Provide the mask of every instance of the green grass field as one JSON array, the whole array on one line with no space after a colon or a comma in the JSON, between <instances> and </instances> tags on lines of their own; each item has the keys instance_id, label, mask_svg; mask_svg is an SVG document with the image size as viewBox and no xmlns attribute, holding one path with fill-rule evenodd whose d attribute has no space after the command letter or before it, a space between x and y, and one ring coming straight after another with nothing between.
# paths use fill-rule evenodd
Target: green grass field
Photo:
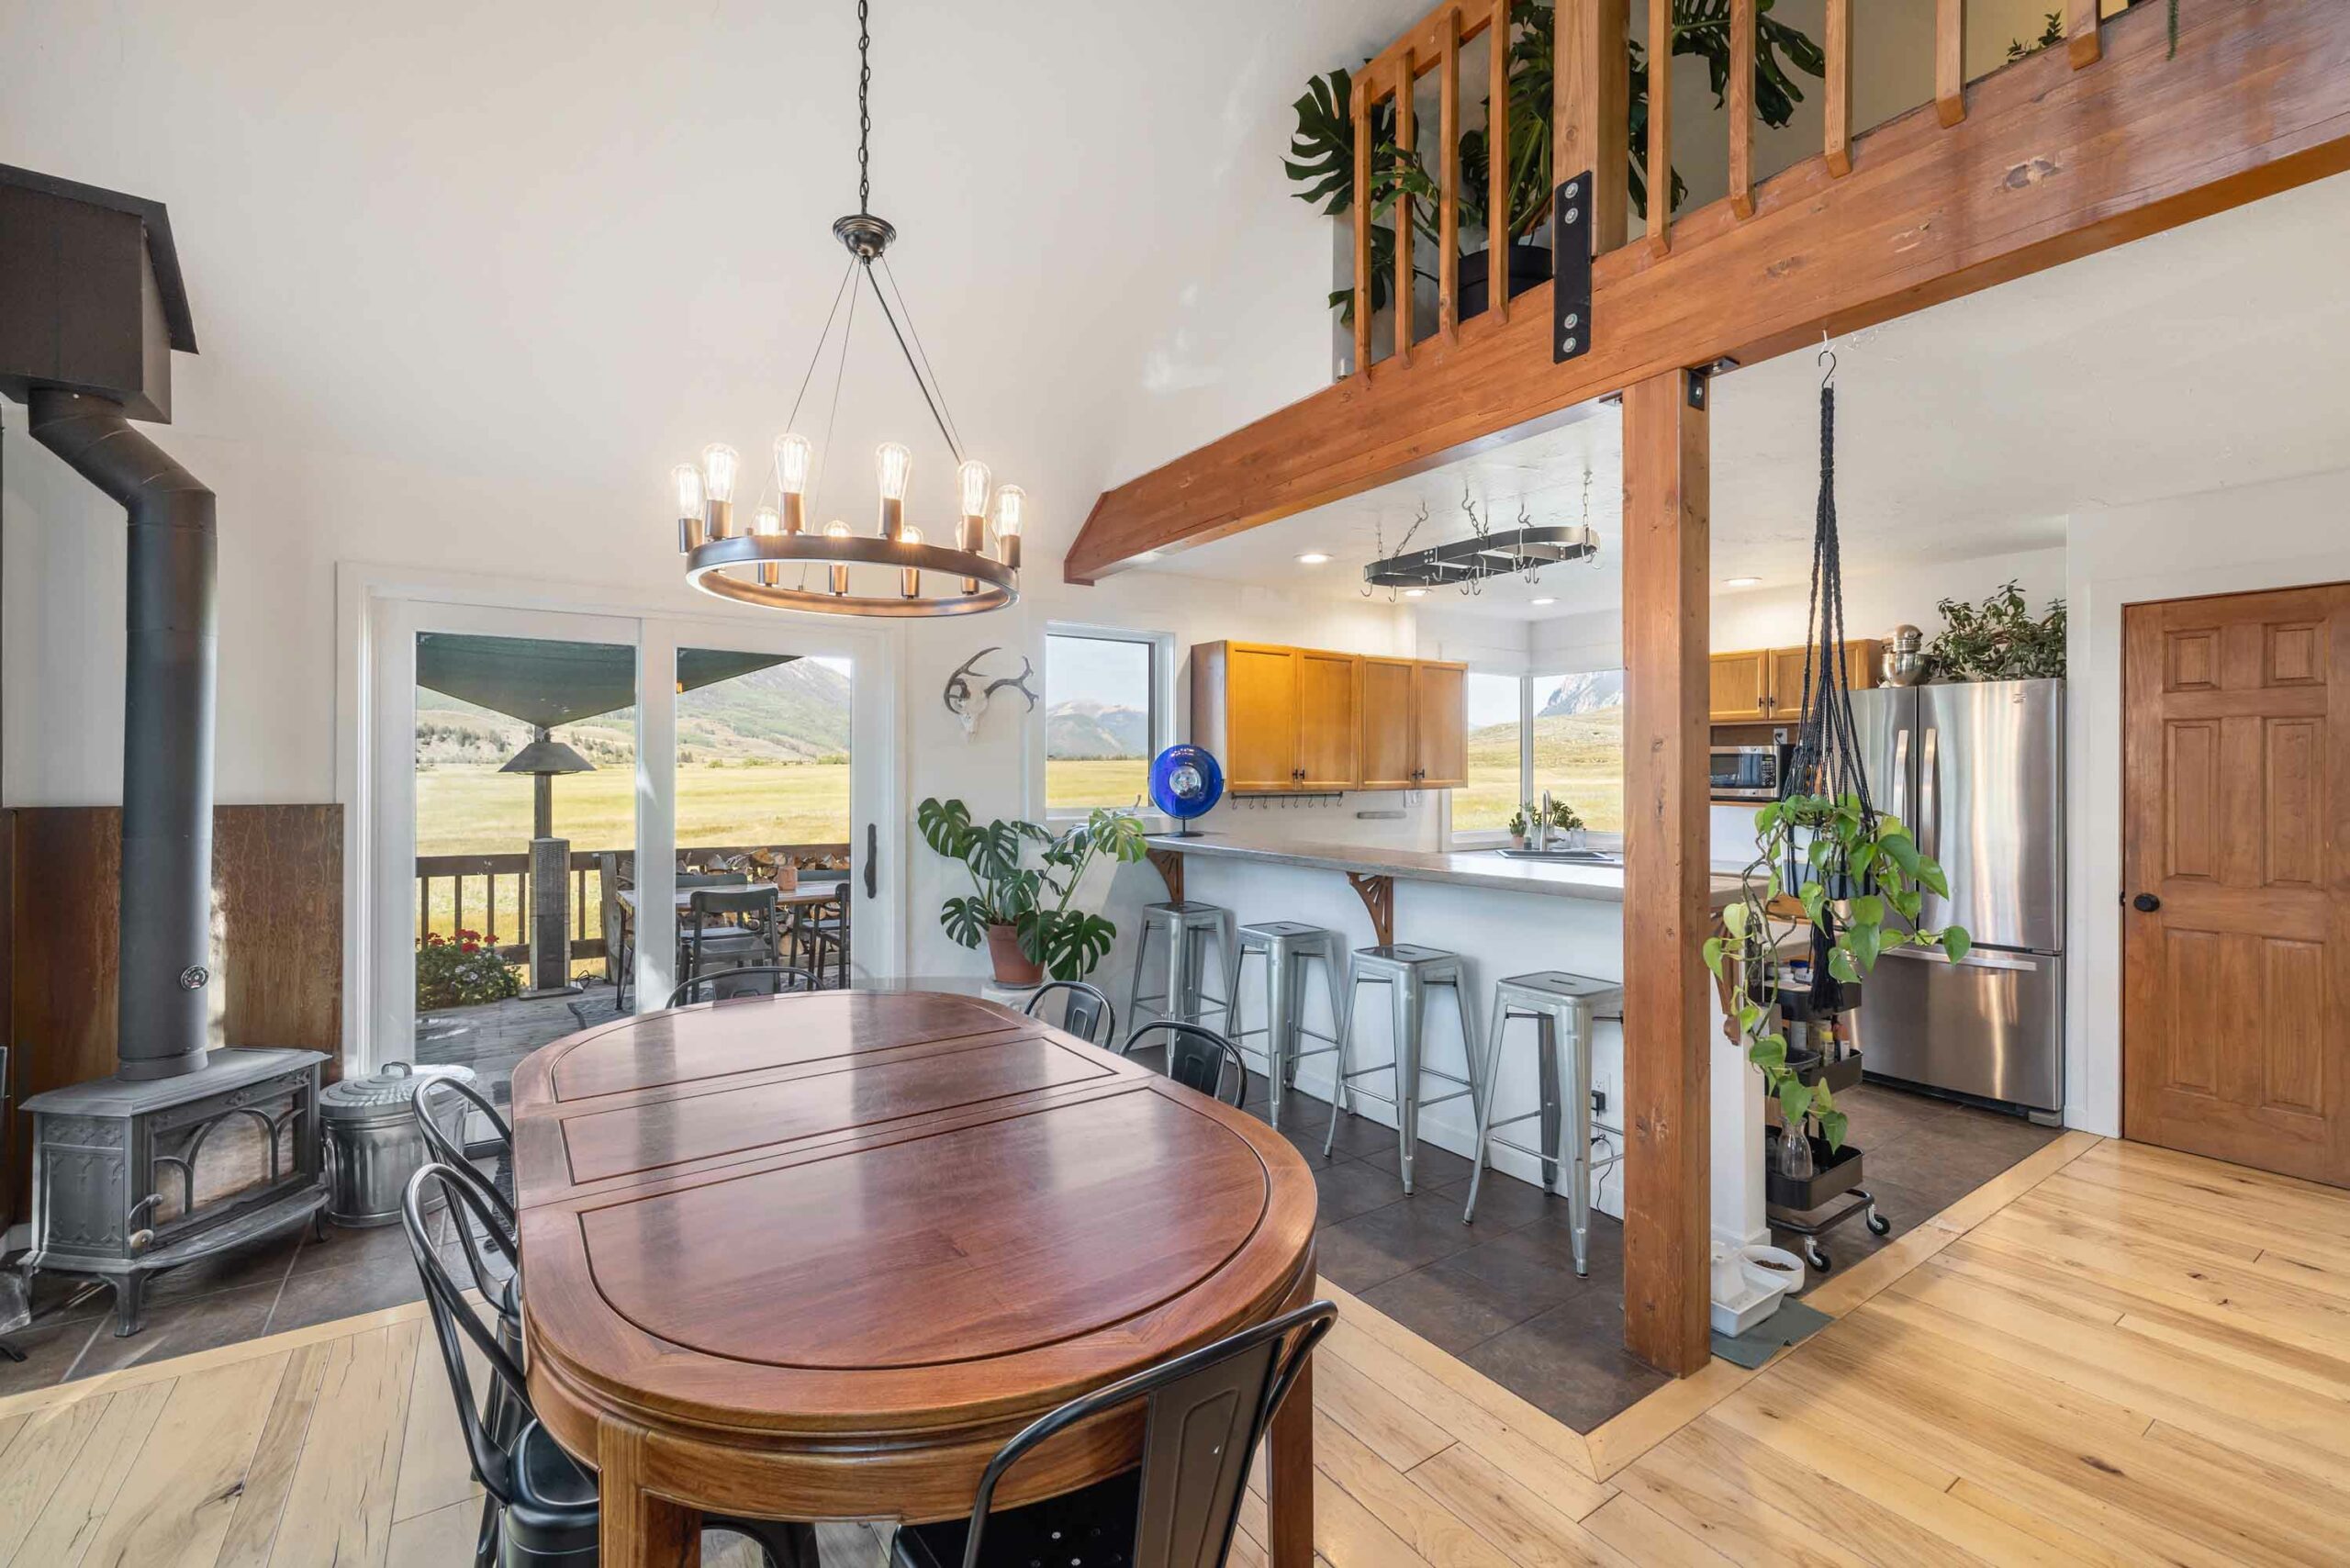
<instances>
[{"instance_id":1,"label":"green grass field","mask_svg":"<svg viewBox=\"0 0 2350 1568\"><path fill-rule=\"evenodd\" d=\"M1047 759L1046 766L1047 809L1055 811L1084 809L1098 806L1122 807L1133 805L1139 800L1147 805L1148 758L1119 758Z\"/></svg>"},{"instance_id":2,"label":"green grass field","mask_svg":"<svg viewBox=\"0 0 2350 1568\"><path fill-rule=\"evenodd\" d=\"M1611 707L1579 715L1536 719L1534 794L1546 789L1578 810L1591 832L1621 833L1623 818L1622 708ZM1518 802L1518 737L1516 724L1502 724L1471 731L1469 748L1469 787L1453 791L1452 821L1456 831L1503 828Z\"/></svg>"}]
</instances>

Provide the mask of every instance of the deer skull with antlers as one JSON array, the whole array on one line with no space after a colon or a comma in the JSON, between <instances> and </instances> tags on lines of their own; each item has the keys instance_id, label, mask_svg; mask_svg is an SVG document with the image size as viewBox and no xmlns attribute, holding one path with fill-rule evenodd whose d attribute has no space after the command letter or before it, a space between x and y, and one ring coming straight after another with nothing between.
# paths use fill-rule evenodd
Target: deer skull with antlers
<instances>
[{"instance_id":1,"label":"deer skull with antlers","mask_svg":"<svg viewBox=\"0 0 2350 1568\"><path fill-rule=\"evenodd\" d=\"M1032 662L1024 655L1020 675L988 680L976 669L983 658L1001 650L997 645L980 650L955 670L945 684L944 701L946 708L959 721L968 741L974 734L978 722L990 707L994 694L1009 686L1026 699L1029 711L1035 711L1038 696L1027 684L1034 673Z\"/></svg>"}]
</instances>

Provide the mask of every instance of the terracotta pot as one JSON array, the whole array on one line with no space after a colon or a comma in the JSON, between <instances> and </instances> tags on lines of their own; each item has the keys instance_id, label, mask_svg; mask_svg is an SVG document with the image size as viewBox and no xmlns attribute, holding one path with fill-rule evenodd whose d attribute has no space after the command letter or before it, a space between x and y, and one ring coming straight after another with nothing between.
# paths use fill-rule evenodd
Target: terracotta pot
<instances>
[{"instance_id":1,"label":"terracotta pot","mask_svg":"<svg viewBox=\"0 0 2350 1568\"><path fill-rule=\"evenodd\" d=\"M1007 924L998 924L988 926L987 942L995 981L1002 986L1032 986L1041 982L1043 976L1042 965L1029 959L1022 953L1016 926Z\"/></svg>"}]
</instances>

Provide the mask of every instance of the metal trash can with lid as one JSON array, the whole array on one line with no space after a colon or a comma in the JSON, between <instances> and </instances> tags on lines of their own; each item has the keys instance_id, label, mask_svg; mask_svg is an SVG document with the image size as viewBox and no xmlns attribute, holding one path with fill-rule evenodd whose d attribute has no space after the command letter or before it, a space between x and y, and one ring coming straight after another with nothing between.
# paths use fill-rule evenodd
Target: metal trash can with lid
<instances>
[{"instance_id":1,"label":"metal trash can with lid","mask_svg":"<svg viewBox=\"0 0 2350 1568\"><path fill-rule=\"evenodd\" d=\"M471 1085L476 1075L463 1066L419 1067L397 1060L367 1077L343 1080L324 1088L319 1095L329 1184L326 1219L347 1227L380 1226L398 1221L404 1187L429 1158L423 1136L415 1124L413 1101L420 1089L434 1078L452 1078ZM462 1136L463 1102L457 1102L448 1127L453 1138Z\"/></svg>"}]
</instances>

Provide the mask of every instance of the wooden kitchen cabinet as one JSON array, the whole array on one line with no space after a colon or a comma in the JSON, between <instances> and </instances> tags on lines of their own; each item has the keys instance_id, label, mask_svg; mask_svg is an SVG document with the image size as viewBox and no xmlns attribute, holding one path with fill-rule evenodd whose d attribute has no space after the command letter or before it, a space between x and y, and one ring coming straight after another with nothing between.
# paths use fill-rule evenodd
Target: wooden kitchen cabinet
<instances>
[{"instance_id":1,"label":"wooden kitchen cabinet","mask_svg":"<svg viewBox=\"0 0 2350 1568\"><path fill-rule=\"evenodd\" d=\"M1416 752L1413 660L1368 656L1361 660L1361 786L1368 790L1392 790L1412 788Z\"/></svg>"},{"instance_id":2,"label":"wooden kitchen cabinet","mask_svg":"<svg viewBox=\"0 0 2350 1568\"><path fill-rule=\"evenodd\" d=\"M1466 786L1466 666L1419 661L1414 667L1415 782L1417 787L1440 789Z\"/></svg>"},{"instance_id":3,"label":"wooden kitchen cabinet","mask_svg":"<svg viewBox=\"0 0 2350 1568\"><path fill-rule=\"evenodd\" d=\"M1798 647L1718 652L1710 657L1709 719L1716 723L1793 722L1801 718L1807 649ZM1863 638L1841 644L1845 684L1850 690L1868 689L1877 685L1881 641ZM1813 679L1817 685L1820 673L1815 669Z\"/></svg>"},{"instance_id":4,"label":"wooden kitchen cabinet","mask_svg":"<svg viewBox=\"0 0 2350 1568\"><path fill-rule=\"evenodd\" d=\"M1712 722L1760 722L1768 719L1773 661L1769 649L1712 654L1709 663L1709 714Z\"/></svg>"},{"instance_id":5,"label":"wooden kitchen cabinet","mask_svg":"<svg viewBox=\"0 0 2350 1568\"><path fill-rule=\"evenodd\" d=\"M1197 644L1192 651L1192 739L1218 757L1235 794L1456 787L1466 782L1465 666L1268 644L1223 642Z\"/></svg>"}]
</instances>

